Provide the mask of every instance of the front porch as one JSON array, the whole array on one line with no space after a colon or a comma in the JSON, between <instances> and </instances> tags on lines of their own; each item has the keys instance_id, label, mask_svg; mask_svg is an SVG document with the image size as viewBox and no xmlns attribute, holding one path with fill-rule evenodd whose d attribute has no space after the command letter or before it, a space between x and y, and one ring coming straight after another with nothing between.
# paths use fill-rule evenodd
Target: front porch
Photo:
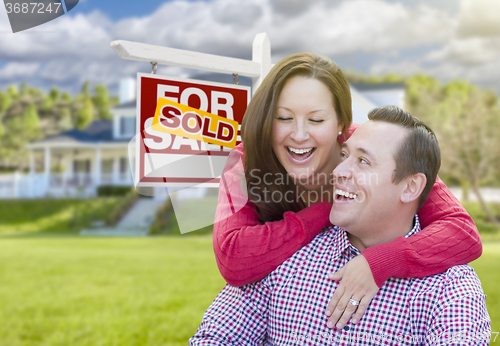
<instances>
[{"instance_id":1,"label":"front porch","mask_svg":"<svg viewBox=\"0 0 500 346\"><path fill-rule=\"evenodd\" d=\"M97 196L97 188L104 185L127 186L134 186L128 156L128 143L77 145L65 146L61 143L43 146L40 142L29 145L30 166L28 175L18 173L0 177L0 198L41 198L45 197L62 198L87 198Z\"/></svg>"}]
</instances>

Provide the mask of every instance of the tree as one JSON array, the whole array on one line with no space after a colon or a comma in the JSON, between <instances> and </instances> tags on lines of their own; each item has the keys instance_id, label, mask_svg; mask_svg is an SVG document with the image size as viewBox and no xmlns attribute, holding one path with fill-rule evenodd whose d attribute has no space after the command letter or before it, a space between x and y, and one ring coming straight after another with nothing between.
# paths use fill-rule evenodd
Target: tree
<instances>
[{"instance_id":1,"label":"tree","mask_svg":"<svg viewBox=\"0 0 500 346\"><path fill-rule=\"evenodd\" d=\"M82 85L81 94L84 99L90 98L90 83L87 79Z\"/></svg>"},{"instance_id":2,"label":"tree","mask_svg":"<svg viewBox=\"0 0 500 346\"><path fill-rule=\"evenodd\" d=\"M19 92L16 86L12 85L8 87L7 92L10 96L14 98L18 96L19 94Z\"/></svg>"},{"instance_id":3,"label":"tree","mask_svg":"<svg viewBox=\"0 0 500 346\"><path fill-rule=\"evenodd\" d=\"M7 111L12 104L12 95L11 97L10 93L4 93L0 92L0 113L3 113Z\"/></svg>"},{"instance_id":4,"label":"tree","mask_svg":"<svg viewBox=\"0 0 500 346\"><path fill-rule=\"evenodd\" d=\"M91 100L90 99L86 99L83 103L83 107L78 111L75 121L75 125L78 129L82 130L86 128L92 121L93 120L94 108Z\"/></svg>"},{"instance_id":5,"label":"tree","mask_svg":"<svg viewBox=\"0 0 500 346\"><path fill-rule=\"evenodd\" d=\"M54 87L53 87L50 89L49 96L52 101L55 101L59 99L60 93L58 89Z\"/></svg>"},{"instance_id":6,"label":"tree","mask_svg":"<svg viewBox=\"0 0 500 346\"><path fill-rule=\"evenodd\" d=\"M65 92L64 92L61 97L62 100L66 102L71 102L72 100L71 95L69 93Z\"/></svg>"},{"instance_id":7,"label":"tree","mask_svg":"<svg viewBox=\"0 0 500 346\"><path fill-rule=\"evenodd\" d=\"M23 113L22 117L23 131L19 135L24 135L28 142L38 138L40 134L40 123L38 113L35 106L32 102L26 109Z\"/></svg>"},{"instance_id":8,"label":"tree","mask_svg":"<svg viewBox=\"0 0 500 346\"><path fill-rule=\"evenodd\" d=\"M485 202L480 191L480 184L494 174L494 167L498 167L500 159L500 114L497 96L493 92L482 90L465 82L459 81L453 81L443 86L430 77L416 76L408 80L407 107L410 112L428 124L435 132L439 140L442 156L442 166L441 171L461 182L461 186L470 186L491 223L497 223L497 221Z\"/></svg>"},{"instance_id":9,"label":"tree","mask_svg":"<svg viewBox=\"0 0 500 346\"><path fill-rule=\"evenodd\" d=\"M92 100L97 109L99 118L108 120L112 118L112 114L109 111L109 106L110 102L107 87L101 84L102 85L96 85L94 89L94 96Z\"/></svg>"}]
</instances>

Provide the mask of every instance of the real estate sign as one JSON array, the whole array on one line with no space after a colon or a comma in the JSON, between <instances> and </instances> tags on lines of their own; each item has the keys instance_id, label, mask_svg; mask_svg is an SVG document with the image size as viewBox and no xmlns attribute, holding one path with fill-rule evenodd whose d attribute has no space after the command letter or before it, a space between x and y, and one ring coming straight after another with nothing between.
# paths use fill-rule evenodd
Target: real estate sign
<instances>
[{"instance_id":1,"label":"real estate sign","mask_svg":"<svg viewBox=\"0 0 500 346\"><path fill-rule=\"evenodd\" d=\"M138 78L137 113L137 125L135 169L136 186L212 186L219 183L219 179L232 146L237 145L240 141L240 126L250 98L250 87L235 85L139 73Z\"/></svg>"}]
</instances>

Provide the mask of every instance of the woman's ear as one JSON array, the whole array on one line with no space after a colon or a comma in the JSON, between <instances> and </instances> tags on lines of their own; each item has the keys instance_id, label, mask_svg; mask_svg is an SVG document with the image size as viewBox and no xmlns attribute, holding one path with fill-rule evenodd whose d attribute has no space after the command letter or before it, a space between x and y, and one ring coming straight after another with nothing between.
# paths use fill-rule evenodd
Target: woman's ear
<instances>
[{"instance_id":1,"label":"woman's ear","mask_svg":"<svg viewBox=\"0 0 500 346\"><path fill-rule=\"evenodd\" d=\"M426 185L427 179L425 174L419 172L410 176L405 179L405 184L404 189L401 195L401 201L404 203L410 203L416 200L418 200Z\"/></svg>"}]
</instances>

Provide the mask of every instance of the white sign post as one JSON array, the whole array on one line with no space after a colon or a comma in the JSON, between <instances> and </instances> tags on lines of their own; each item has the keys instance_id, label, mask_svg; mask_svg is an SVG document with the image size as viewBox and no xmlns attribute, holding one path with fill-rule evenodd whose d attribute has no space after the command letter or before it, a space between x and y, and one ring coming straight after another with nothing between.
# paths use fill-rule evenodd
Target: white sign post
<instances>
[{"instance_id":1,"label":"white sign post","mask_svg":"<svg viewBox=\"0 0 500 346\"><path fill-rule=\"evenodd\" d=\"M147 62L155 62L162 65L167 65L207 71L228 74L235 74L252 78L252 92L254 93L271 68L271 57L270 42L266 33L261 33L256 35L253 44L252 60L247 60L214 55L146 44L121 40L111 42L111 46L120 58L131 60Z\"/></svg>"},{"instance_id":2,"label":"white sign post","mask_svg":"<svg viewBox=\"0 0 500 346\"><path fill-rule=\"evenodd\" d=\"M137 124L138 134L136 140L134 179L135 187L151 187L166 186L187 187L196 185L201 186L217 186L219 182L218 177L221 173L229 152L228 148L219 147L216 151L213 145L208 145L194 140L156 131L151 126L157 101L161 97L189 106L237 121L240 125L250 97L250 87L167 77L154 74L138 74L137 111ZM253 93L256 90L271 67L270 58L270 43L266 33L256 35L253 44L253 60L245 60L126 41L112 41L111 46L120 57L127 59L235 75L251 77Z\"/></svg>"},{"instance_id":3,"label":"white sign post","mask_svg":"<svg viewBox=\"0 0 500 346\"><path fill-rule=\"evenodd\" d=\"M220 147L201 142L195 145L190 139L176 136L166 133L162 134L152 131L152 106L156 106L159 97L188 106L210 112L222 117L231 118L240 124L245 110L250 98L250 91L248 87L159 76L155 74L138 74L137 113L138 134L134 145L129 146L129 156L135 156L134 180L135 187L179 187L184 188L195 187L190 192L197 191L195 186L218 187L220 175L229 154L228 148ZM252 94L256 91L271 68L271 59L270 44L267 34L261 33L255 36L253 43L252 60L239 59L120 40L111 42L111 46L120 58L125 59L187 68L252 78ZM182 203L176 191L169 191L181 233L192 231L213 223L217 201L216 197L211 203L204 201L202 210L197 206L197 217L193 218L193 207L188 203Z\"/></svg>"}]
</instances>

